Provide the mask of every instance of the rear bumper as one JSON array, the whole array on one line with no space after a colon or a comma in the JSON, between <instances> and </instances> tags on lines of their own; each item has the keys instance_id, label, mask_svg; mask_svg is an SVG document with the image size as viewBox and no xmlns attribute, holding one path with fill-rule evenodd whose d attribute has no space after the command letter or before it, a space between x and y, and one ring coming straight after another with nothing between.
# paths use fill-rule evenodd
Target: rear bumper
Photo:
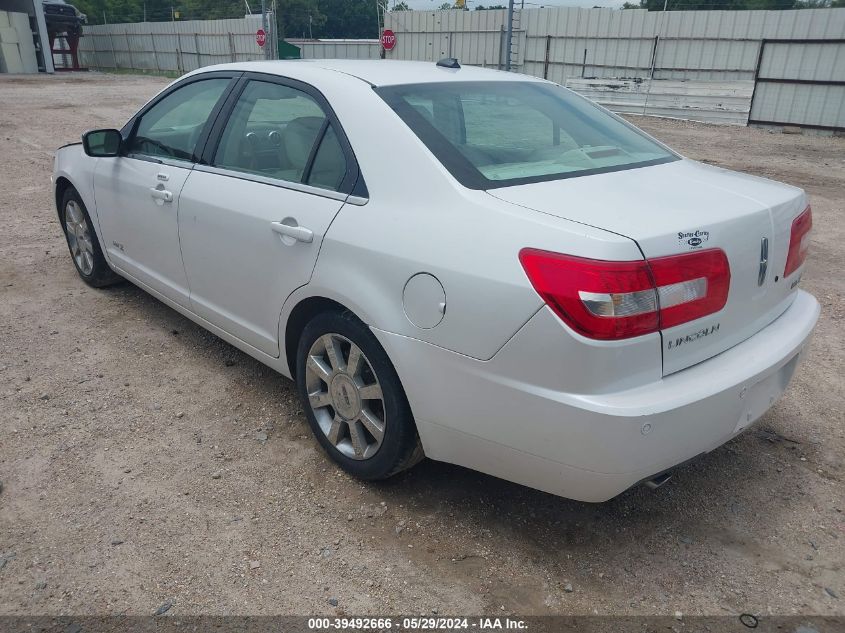
<instances>
[{"instance_id":1,"label":"rear bumper","mask_svg":"<svg viewBox=\"0 0 845 633\"><path fill-rule=\"evenodd\" d=\"M817 300L800 290L791 306L774 322L742 343L702 363L644 385L610 393L574 394L522 379L558 371L567 358L560 358L548 336L549 320L557 319L547 308L540 311L489 361L477 361L413 339L374 330L396 365L412 407L426 454L433 459L455 463L568 498L597 502L607 500L640 481L723 444L758 420L783 393L803 355L820 312ZM542 335L549 351L533 358L530 370L526 369L524 349L535 349Z\"/></svg>"}]
</instances>

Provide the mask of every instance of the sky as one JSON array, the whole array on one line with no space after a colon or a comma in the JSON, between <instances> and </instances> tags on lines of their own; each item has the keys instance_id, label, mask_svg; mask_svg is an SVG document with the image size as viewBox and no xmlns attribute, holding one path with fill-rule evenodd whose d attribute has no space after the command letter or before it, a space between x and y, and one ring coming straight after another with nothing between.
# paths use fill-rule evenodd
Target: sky
<instances>
[{"instance_id":1,"label":"sky","mask_svg":"<svg viewBox=\"0 0 845 633\"><path fill-rule=\"evenodd\" d=\"M598 6L613 8L617 8L621 7L625 0L533 0L530 2L525 2L525 8L551 7L558 6L583 7L588 8ZM412 9L421 10L434 9L440 6L446 0L405 0ZM479 2L484 5L495 5L499 4L507 6L509 0L468 0L468 5L471 10ZM521 0L516 0L517 7L521 4Z\"/></svg>"}]
</instances>

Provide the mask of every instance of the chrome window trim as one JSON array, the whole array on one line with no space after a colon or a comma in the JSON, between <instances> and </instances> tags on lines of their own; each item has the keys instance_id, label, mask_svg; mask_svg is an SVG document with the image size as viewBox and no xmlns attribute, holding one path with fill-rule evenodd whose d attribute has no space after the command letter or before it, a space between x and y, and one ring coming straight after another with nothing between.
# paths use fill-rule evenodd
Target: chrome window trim
<instances>
[{"instance_id":1,"label":"chrome window trim","mask_svg":"<svg viewBox=\"0 0 845 633\"><path fill-rule=\"evenodd\" d=\"M349 204L357 206L364 206L369 202L369 198L353 195L349 195L346 201Z\"/></svg>"},{"instance_id":2,"label":"chrome window trim","mask_svg":"<svg viewBox=\"0 0 845 633\"><path fill-rule=\"evenodd\" d=\"M196 164L193 169L199 171L277 187L306 194L314 195L343 202L349 202L358 206L365 204L368 200L345 193L321 188L300 183L263 176L256 174L206 165Z\"/></svg>"},{"instance_id":3,"label":"chrome window trim","mask_svg":"<svg viewBox=\"0 0 845 633\"><path fill-rule=\"evenodd\" d=\"M162 157L145 154L137 152L125 154L115 157L118 158L136 160L158 164L190 170L192 170L195 164L193 161L169 157Z\"/></svg>"}]
</instances>

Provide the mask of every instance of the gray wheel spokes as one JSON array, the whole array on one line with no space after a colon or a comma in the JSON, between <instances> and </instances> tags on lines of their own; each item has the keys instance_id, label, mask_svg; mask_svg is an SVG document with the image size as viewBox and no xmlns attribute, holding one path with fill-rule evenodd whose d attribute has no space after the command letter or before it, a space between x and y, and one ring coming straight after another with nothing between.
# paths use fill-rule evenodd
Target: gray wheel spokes
<instances>
[{"instance_id":1,"label":"gray wheel spokes","mask_svg":"<svg viewBox=\"0 0 845 633\"><path fill-rule=\"evenodd\" d=\"M325 348L326 354L332 369L336 372L345 369L345 363L343 359L343 355L335 335L328 334L322 337L322 342Z\"/></svg>"},{"instance_id":2,"label":"gray wheel spokes","mask_svg":"<svg viewBox=\"0 0 845 633\"><path fill-rule=\"evenodd\" d=\"M349 352L348 359L346 365L346 370L349 375L353 377L356 377L360 371L361 367L361 360L363 355L359 347L352 342Z\"/></svg>"},{"instance_id":3,"label":"gray wheel spokes","mask_svg":"<svg viewBox=\"0 0 845 633\"><path fill-rule=\"evenodd\" d=\"M76 226L80 225L84 220L84 218L76 202L72 200L67 203L66 212L67 224L72 224Z\"/></svg>"},{"instance_id":4,"label":"gray wheel spokes","mask_svg":"<svg viewBox=\"0 0 845 633\"><path fill-rule=\"evenodd\" d=\"M80 248L75 233L68 232L67 236L71 252L73 257L76 258L80 252Z\"/></svg>"},{"instance_id":5,"label":"gray wheel spokes","mask_svg":"<svg viewBox=\"0 0 845 633\"><path fill-rule=\"evenodd\" d=\"M90 274L93 269L93 257L91 253L87 251L83 251L81 255L82 262L80 267L86 275Z\"/></svg>"},{"instance_id":6,"label":"gray wheel spokes","mask_svg":"<svg viewBox=\"0 0 845 633\"><path fill-rule=\"evenodd\" d=\"M362 400L383 400L383 396L381 386L377 383L359 387L359 394Z\"/></svg>"},{"instance_id":7,"label":"gray wheel spokes","mask_svg":"<svg viewBox=\"0 0 845 633\"><path fill-rule=\"evenodd\" d=\"M358 460L370 458L379 450L384 437L386 423L383 391L372 366L360 347L342 335L329 332L316 340L309 351L306 363L305 379L309 405L320 429L332 445L347 457Z\"/></svg>"},{"instance_id":8,"label":"gray wheel spokes","mask_svg":"<svg viewBox=\"0 0 845 633\"><path fill-rule=\"evenodd\" d=\"M93 270L94 259L93 254L93 245L90 235L90 230L84 215L76 202L71 199L66 206L65 222L66 228L66 233L72 256L79 270L85 275L89 275Z\"/></svg>"},{"instance_id":9,"label":"gray wheel spokes","mask_svg":"<svg viewBox=\"0 0 845 633\"><path fill-rule=\"evenodd\" d=\"M384 432L384 423L374 414L370 411L365 409L361 413L359 420L375 439L380 442L383 438Z\"/></svg>"},{"instance_id":10,"label":"gray wheel spokes","mask_svg":"<svg viewBox=\"0 0 845 633\"><path fill-rule=\"evenodd\" d=\"M332 405L332 400L330 394L327 392L320 392L309 394L309 400L311 405L314 410L318 409Z\"/></svg>"},{"instance_id":11,"label":"gray wheel spokes","mask_svg":"<svg viewBox=\"0 0 845 633\"><path fill-rule=\"evenodd\" d=\"M354 453L356 458L360 459L364 457L365 453L368 448L368 443L362 424L360 420L352 420L347 423L350 431L350 438Z\"/></svg>"},{"instance_id":12,"label":"gray wheel spokes","mask_svg":"<svg viewBox=\"0 0 845 633\"><path fill-rule=\"evenodd\" d=\"M327 367L324 361L320 358L312 354L309 354L306 369L317 375L323 382L327 383L331 376L332 372L331 368Z\"/></svg>"},{"instance_id":13,"label":"gray wheel spokes","mask_svg":"<svg viewBox=\"0 0 845 633\"><path fill-rule=\"evenodd\" d=\"M335 415L332 421L330 429L327 435L328 439L333 445L337 446L341 438L342 432L346 423L339 415Z\"/></svg>"}]
</instances>

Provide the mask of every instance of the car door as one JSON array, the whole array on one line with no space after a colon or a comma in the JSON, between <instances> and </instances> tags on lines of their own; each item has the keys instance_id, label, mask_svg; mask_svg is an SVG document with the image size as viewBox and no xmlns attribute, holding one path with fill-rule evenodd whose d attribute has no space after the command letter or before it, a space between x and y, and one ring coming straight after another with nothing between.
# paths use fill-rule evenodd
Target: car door
<instances>
[{"instance_id":1,"label":"car door","mask_svg":"<svg viewBox=\"0 0 845 633\"><path fill-rule=\"evenodd\" d=\"M189 305L188 284L180 253L177 219L180 194L194 164L197 147L210 129L215 111L219 111L234 80L232 74L200 76L168 90L143 110L124 128L125 148L118 157L99 159L94 171L94 191L106 250L113 264L147 286L185 307Z\"/></svg>"},{"instance_id":2,"label":"car door","mask_svg":"<svg viewBox=\"0 0 845 633\"><path fill-rule=\"evenodd\" d=\"M299 82L252 73L239 82L216 124L203 156L204 165L198 165L184 186L180 201L179 230L183 260L191 290L190 299L193 312L268 355L279 356L278 330L281 307L289 294L310 279L324 234L358 180L358 169L345 136L324 98L311 87Z\"/></svg>"}]
</instances>

